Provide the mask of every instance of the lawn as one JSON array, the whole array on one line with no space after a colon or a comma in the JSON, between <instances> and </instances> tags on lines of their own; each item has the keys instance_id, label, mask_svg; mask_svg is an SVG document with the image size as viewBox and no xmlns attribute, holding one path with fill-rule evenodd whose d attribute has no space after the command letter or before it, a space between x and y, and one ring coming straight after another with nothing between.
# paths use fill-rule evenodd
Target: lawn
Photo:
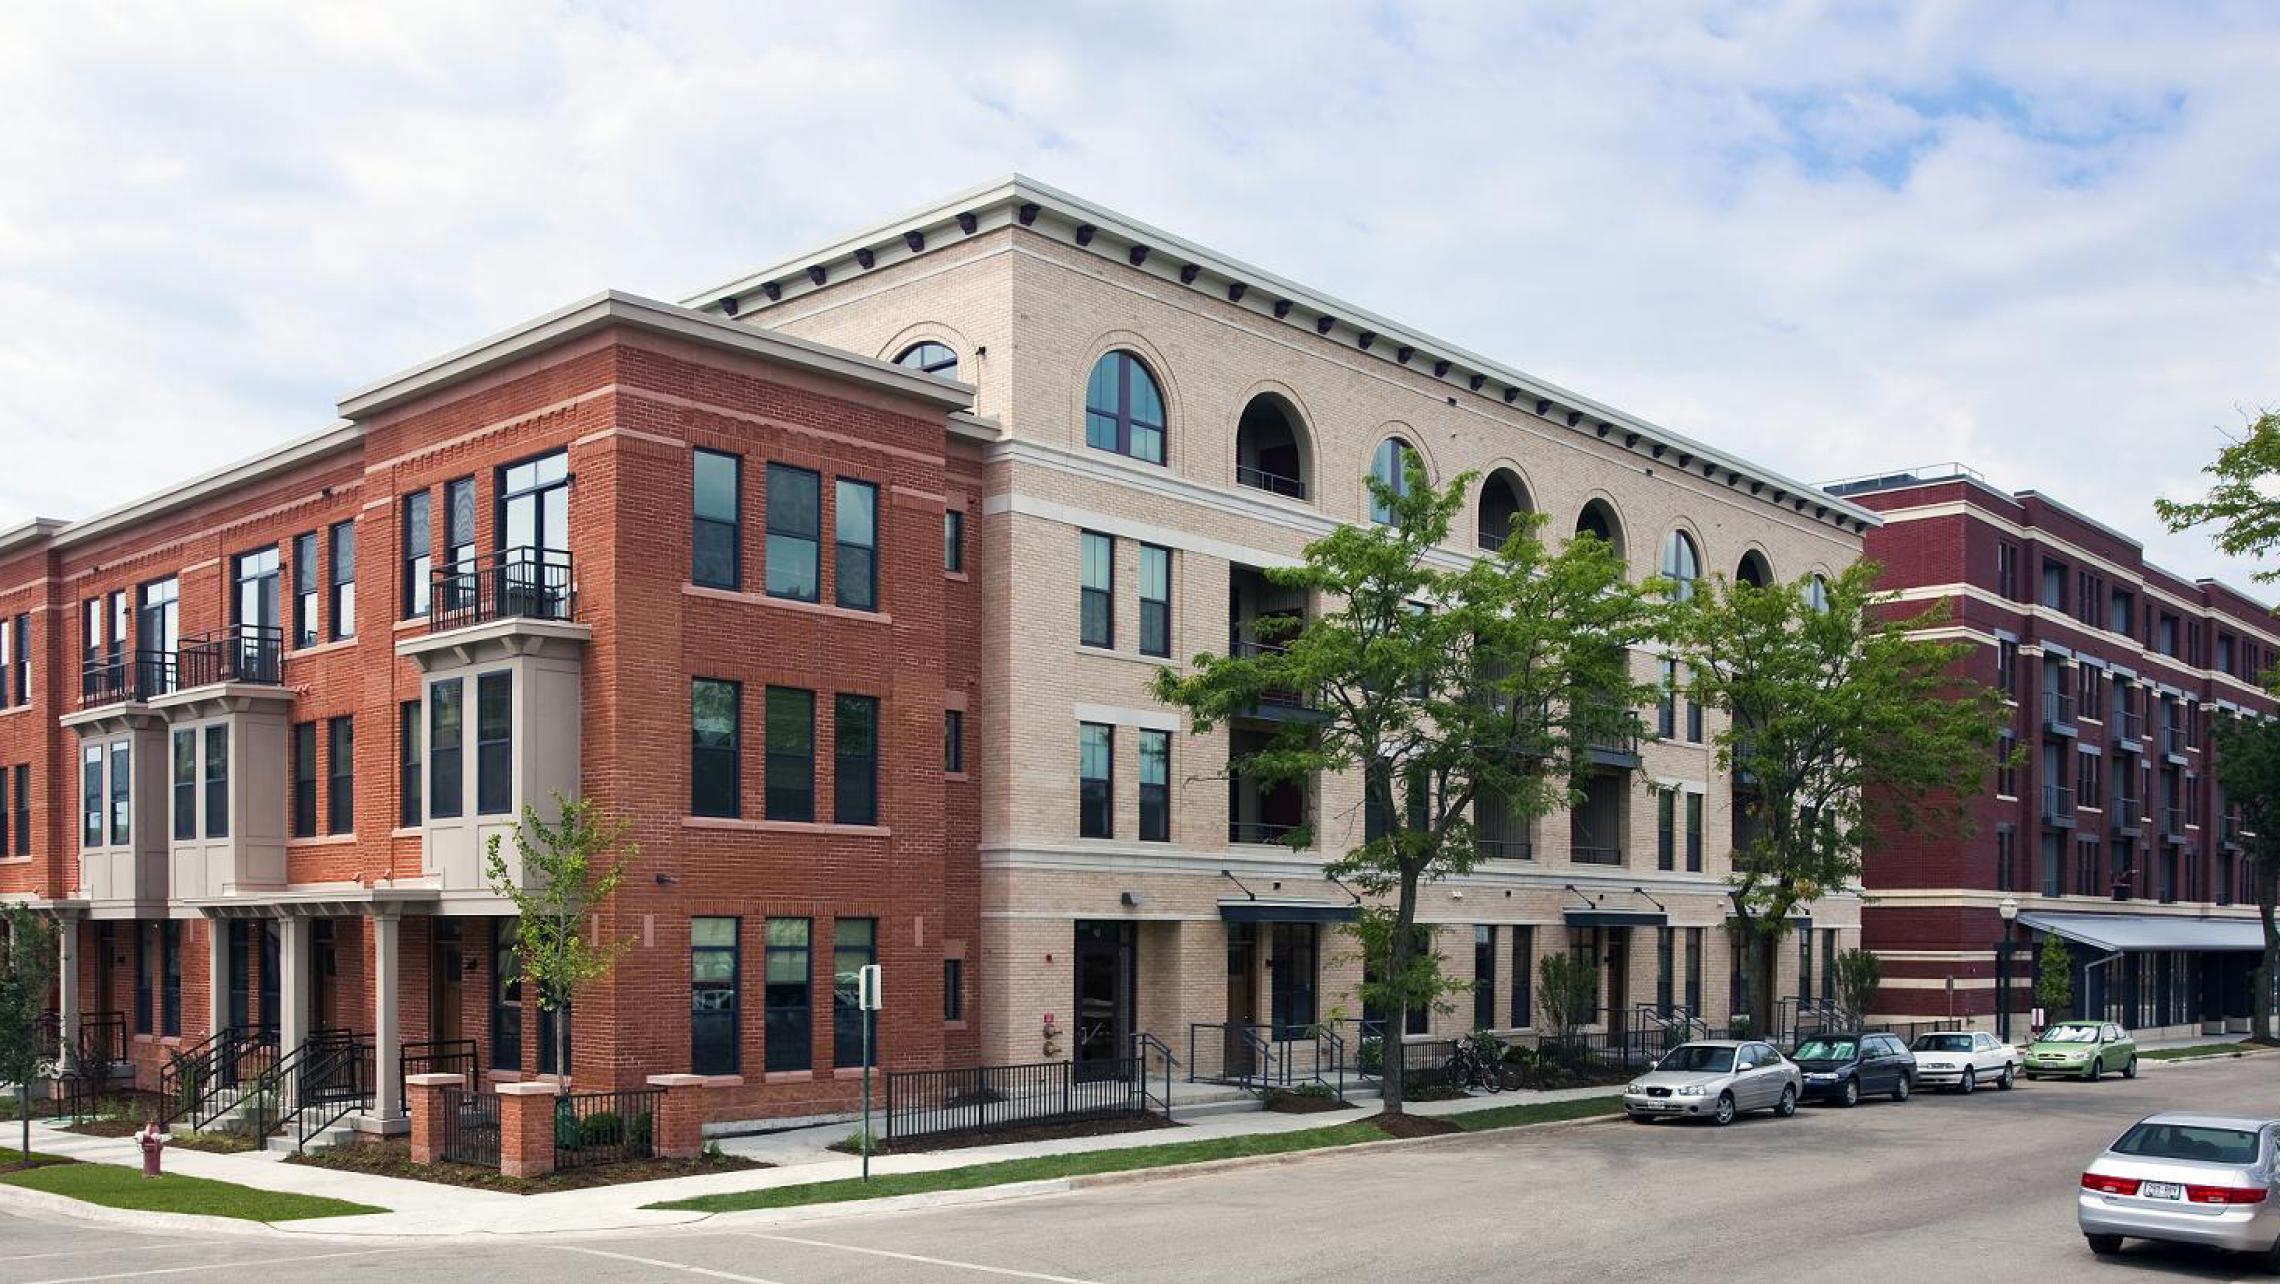
<instances>
[{"instance_id":1,"label":"lawn","mask_svg":"<svg viewBox=\"0 0 2280 1284\"><path fill-rule=\"evenodd\" d=\"M934 1171L880 1175L869 1180L843 1179L697 1197L647 1206L654 1209L711 1212L743 1211L944 1191L1124 1171L1151 1169L1235 1158L1301 1152L1386 1140L1388 1135L1371 1120L1357 1120L1319 1128L994 1162ZM1444 1117L1466 1131L1480 1131L1618 1113L1620 1098L1608 1096L1581 1100L1504 1106Z\"/></svg>"},{"instance_id":2,"label":"lawn","mask_svg":"<svg viewBox=\"0 0 2280 1284\"><path fill-rule=\"evenodd\" d=\"M10 1167L20 1161L21 1151L0 1149L0 1184L50 1193L109 1207L154 1212L182 1213L271 1222L383 1212L388 1210L335 1199L260 1190L231 1183L177 1174L146 1180L137 1169L105 1163L77 1163L34 1152L36 1166L26 1171Z\"/></svg>"},{"instance_id":3,"label":"lawn","mask_svg":"<svg viewBox=\"0 0 2280 1284\"><path fill-rule=\"evenodd\" d=\"M2269 1050L2261 1045L2232 1043L2227 1042L2157 1049L2140 1052L2140 1058L2146 1060L2163 1061L2208 1056L2241 1056L2248 1053Z\"/></svg>"}]
</instances>

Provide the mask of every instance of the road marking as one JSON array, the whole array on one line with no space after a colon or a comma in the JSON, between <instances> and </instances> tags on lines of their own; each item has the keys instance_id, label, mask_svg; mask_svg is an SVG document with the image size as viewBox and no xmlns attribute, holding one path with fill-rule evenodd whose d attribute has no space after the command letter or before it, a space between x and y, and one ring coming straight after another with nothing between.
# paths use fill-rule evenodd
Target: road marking
<instances>
[{"instance_id":1,"label":"road marking","mask_svg":"<svg viewBox=\"0 0 2280 1284\"><path fill-rule=\"evenodd\" d=\"M0 1262L18 1262L90 1255L173 1250L186 1250L207 1246L194 1241L181 1241L153 1244L131 1244L112 1247L20 1254L0 1255Z\"/></svg>"},{"instance_id":2,"label":"road marking","mask_svg":"<svg viewBox=\"0 0 2280 1284\"><path fill-rule=\"evenodd\" d=\"M1051 1284L1101 1284L1096 1281L953 1260L833 1242L754 1232L734 1232L750 1238L871 1255L920 1264L932 1265L1014 1278L1047 1282Z\"/></svg>"},{"instance_id":3,"label":"road marking","mask_svg":"<svg viewBox=\"0 0 2280 1284\"><path fill-rule=\"evenodd\" d=\"M25 1284L92 1284L97 1281L142 1278L208 1271L260 1267L266 1268L289 1263L328 1260L407 1252L406 1248L390 1247L281 1258L267 1258L118 1272L74 1277L63 1277L32 1281Z\"/></svg>"},{"instance_id":4,"label":"road marking","mask_svg":"<svg viewBox=\"0 0 2280 1284\"><path fill-rule=\"evenodd\" d=\"M658 1268L678 1271L745 1284L780 1284L779 1281L660 1259L655 1259L591 1248L567 1245L553 1245L561 1251L579 1253Z\"/></svg>"}]
</instances>

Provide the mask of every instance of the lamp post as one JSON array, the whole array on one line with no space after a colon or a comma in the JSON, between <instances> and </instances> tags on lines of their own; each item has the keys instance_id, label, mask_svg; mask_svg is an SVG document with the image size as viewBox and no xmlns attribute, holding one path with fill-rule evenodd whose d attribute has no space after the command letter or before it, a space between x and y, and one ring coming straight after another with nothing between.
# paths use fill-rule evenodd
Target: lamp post
<instances>
[{"instance_id":1,"label":"lamp post","mask_svg":"<svg viewBox=\"0 0 2280 1284\"><path fill-rule=\"evenodd\" d=\"M2009 1042L2011 1011L2009 997L2011 960L2013 949L2013 929L2019 910L2019 903L2015 897L2007 896L1999 903L1998 911L2002 924L2002 935L1997 945L1996 1012L1999 1038Z\"/></svg>"}]
</instances>

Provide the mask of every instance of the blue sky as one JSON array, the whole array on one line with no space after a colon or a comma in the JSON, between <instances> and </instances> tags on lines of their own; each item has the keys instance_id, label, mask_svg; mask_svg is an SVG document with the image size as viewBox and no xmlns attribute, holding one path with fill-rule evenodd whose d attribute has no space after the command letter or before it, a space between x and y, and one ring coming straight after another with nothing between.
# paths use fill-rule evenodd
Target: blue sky
<instances>
[{"instance_id":1,"label":"blue sky","mask_svg":"<svg viewBox=\"0 0 2280 1284\"><path fill-rule=\"evenodd\" d=\"M0 398L0 528L32 515L81 516L327 423L338 392L607 285L672 299L939 196L1017 169L1798 476L1820 479L1959 458L2007 486L2040 488L2138 537L2171 568L2244 582L2250 569L2154 528L2150 497L2187 494L2224 432L2280 398L2279 8L2263 4L1924 3L1024 5L483 4L295 5L246 2L226 8L16 6L0 14L0 79L11 99L0 141Z\"/></svg>"}]
</instances>

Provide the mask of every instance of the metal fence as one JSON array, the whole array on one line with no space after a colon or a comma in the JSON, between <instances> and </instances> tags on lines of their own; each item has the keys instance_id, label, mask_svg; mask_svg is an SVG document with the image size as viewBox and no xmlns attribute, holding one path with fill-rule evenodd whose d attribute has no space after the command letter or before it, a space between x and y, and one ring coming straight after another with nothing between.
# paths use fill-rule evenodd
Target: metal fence
<instances>
[{"instance_id":1,"label":"metal fence","mask_svg":"<svg viewBox=\"0 0 2280 1284\"><path fill-rule=\"evenodd\" d=\"M555 1116L555 1167L558 1171L653 1158L655 1125L664 1096L662 1089L646 1088L566 1095L559 1098Z\"/></svg>"},{"instance_id":2,"label":"metal fence","mask_svg":"<svg viewBox=\"0 0 2280 1284\"><path fill-rule=\"evenodd\" d=\"M398 1099L405 1100L405 1079L414 1074L448 1073L461 1075L466 1086L476 1083L478 1051L476 1042L470 1039L408 1042L399 1051L398 1078Z\"/></svg>"},{"instance_id":3,"label":"metal fence","mask_svg":"<svg viewBox=\"0 0 2280 1284\"><path fill-rule=\"evenodd\" d=\"M471 1164L497 1169L500 1161L500 1099L496 1094L479 1090L445 1088L441 1094L442 1118L441 1158L448 1162Z\"/></svg>"},{"instance_id":4,"label":"metal fence","mask_svg":"<svg viewBox=\"0 0 2280 1284\"><path fill-rule=\"evenodd\" d=\"M1133 1057L1077 1063L1062 1061L940 1070L893 1072L886 1075L884 1137L889 1140L925 1135L985 1131L1062 1122L1144 1110L1142 1079L1147 1067Z\"/></svg>"}]
</instances>

